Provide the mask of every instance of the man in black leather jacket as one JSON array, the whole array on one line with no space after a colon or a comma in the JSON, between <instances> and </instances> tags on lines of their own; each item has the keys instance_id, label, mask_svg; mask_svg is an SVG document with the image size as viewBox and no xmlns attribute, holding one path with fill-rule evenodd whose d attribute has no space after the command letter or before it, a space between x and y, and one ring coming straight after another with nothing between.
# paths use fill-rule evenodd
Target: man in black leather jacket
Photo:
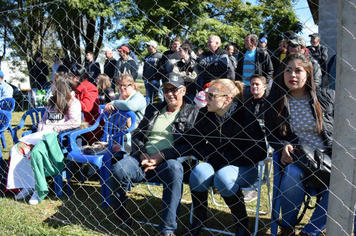
<instances>
[{"instance_id":1,"label":"man in black leather jacket","mask_svg":"<svg viewBox=\"0 0 356 236\"><path fill-rule=\"evenodd\" d=\"M191 146L187 141L186 133L192 128L199 110L193 105L184 103L184 97L186 90L183 79L178 74L171 74L169 80L163 86L165 102L161 104L149 105L146 110L145 115L132 137L132 152L130 156L121 160L113 166L113 178L111 185L114 192L112 199L112 203L119 221L120 227L125 228L130 227L132 223L132 219L126 210L125 206L127 201L126 192L129 189L132 182L152 181L163 184L163 195L162 199L163 203L162 221L159 227L161 235L174 235L174 232L177 228L177 211L181 200L183 177L183 165L176 158L186 155L191 148Z\"/></svg>"}]
</instances>

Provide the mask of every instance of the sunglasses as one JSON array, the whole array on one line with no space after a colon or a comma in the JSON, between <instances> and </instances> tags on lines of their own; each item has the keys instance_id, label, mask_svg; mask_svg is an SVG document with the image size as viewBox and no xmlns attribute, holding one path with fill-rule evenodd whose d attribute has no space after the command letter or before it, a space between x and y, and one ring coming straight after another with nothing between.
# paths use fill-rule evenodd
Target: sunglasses
<instances>
[{"instance_id":1,"label":"sunglasses","mask_svg":"<svg viewBox=\"0 0 356 236\"><path fill-rule=\"evenodd\" d=\"M289 44L289 46L295 48L300 46L301 45L293 44Z\"/></svg>"},{"instance_id":2,"label":"sunglasses","mask_svg":"<svg viewBox=\"0 0 356 236\"><path fill-rule=\"evenodd\" d=\"M213 98L220 97L225 97L229 95L216 94L210 93L206 93L207 97L208 97L209 101L212 101Z\"/></svg>"},{"instance_id":3,"label":"sunglasses","mask_svg":"<svg viewBox=\"0 0 356 236\"><path fill-rule=\"evenodd\" d=\"M172 94L177 93L177 91L181 88L179 87L177 88L162 88L163 93L167 93L171 92L174 93Z\"/></svg>"}]
</instances>

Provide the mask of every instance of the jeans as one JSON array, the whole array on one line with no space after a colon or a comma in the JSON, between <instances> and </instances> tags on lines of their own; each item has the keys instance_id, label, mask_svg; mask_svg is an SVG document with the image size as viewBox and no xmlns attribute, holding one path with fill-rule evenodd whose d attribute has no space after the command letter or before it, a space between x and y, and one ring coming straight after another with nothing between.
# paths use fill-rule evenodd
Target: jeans
<instances>
[{"instance_id":1,"label":"jeans","mask_svg":"<svg viewBox=\"0 0 356 236\"><path fill-rule=\"evenodd\" d=\"M177 228L177 219L179 210L179 206L182 194L183 182L183 167L181 163L175 159L171 159L161 163L156 169L145 173L142 168L140 159L137 157L129 157L124 158L112 166L112 172L113 174L110 180L110 186L113 192L111 196L111 201L114 208L116 208L122 205L125 206L127 201L126 191L131 190L131 183L138 183L144 181L149 181L163 184L163 190L162 205L163 209L162 214L162 221L159 226L160 232L163 234L172 234Z\"/></svg>"},{"instance_id":2,"label":"jeans","mask_svg":"<svg viewBox=\"0 0 356 236\"><path fill-rule=\"evenodd\" d=\"M161 80L153 80L149 81L145 80L144 81L146 92L146 97L147 97L151 100L148 102L153 103L155 95L157 94L159 98L159 102L162 103L164 100L164 98L162 90L160 87L161 83Z\"/></svg>"},{"instance_id":3,"label":"jeans","mask_svg":"<svg viewBox=\"0 0 356 236\"><path fill-rule=\"evenodd\" d=\"M298 165L294 164L288 164L284 170L284 173L282 177L280 189L280 196L282 215L282 226L290 227L296 222L299 211L303 203L305 193L305 187L302 181L302 178L304 174L302 170ZM321 200L315 209L309 221L305 226L302 231L310 235L319 235L322 230L326 228L328 197L329 191L326 189L324 189L321 194Z\"/></svg>"},{"instance_id":4,"label":"jeans","mask_svg":"<svg viewBox=\"0 0 356 236\"><path fill-rule=\"evenodd\" d=\"M200 192L204 192L208 190L210 186L214 186L220 194L224 197L231 197L238 191L240 187L247 187L254 183L257 179L258 175L258 170L254 165L248 166L243 166L239 167L231 165L223 167L215 173L213 167L208 163L202 163L195 167L190 175L189 183L192 191Z\"/></svg>"}]
</instances>

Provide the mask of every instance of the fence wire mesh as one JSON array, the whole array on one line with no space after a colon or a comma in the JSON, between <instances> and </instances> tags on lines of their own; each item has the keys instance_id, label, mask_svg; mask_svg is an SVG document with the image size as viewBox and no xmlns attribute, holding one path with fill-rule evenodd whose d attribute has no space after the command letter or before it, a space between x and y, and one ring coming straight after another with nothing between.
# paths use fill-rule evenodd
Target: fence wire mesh
<instances>
[{"instance_id":1,"label":"fence wire mesh","mask_svg":"<svg viewBox=\"0 0 356 236\"><path fill-rule=\"evenodd\" d=\"M0 0L0 42L0 68L11 89L0 80L0 96L6 96L6 91L13 91L14 107L11 100L2 100L0 112L2 197L0 201L1 226L3 234L67 235L188 235L191 221L199 217L204 221L201 235L276 235L278 230L303 235L353 235L355 206L354 145L354 78L355 73L354 30L355 1L340 0L336 2L327 0L311 1L292 0L284 1L193 1L189 0L167 1L156 0L26 1ZM332 150L331 180L328 185L318 188L304 179L307 173L295 164L284 165L287 142L294 146L303 143L326 152ZM303 11L312 12L312 18L305 20L294 12L300 3L304 3ZM310 196L309 206L301 221L297 222L298 216L302 215L306 196ZM21 189L29 189L28 196L21 198ZM165 108L158 105L164 100L171 104ZM302 31L311 32L310 43L308 35L300 36ZM242 81L236 85L230 84L231 79ZM303 97L292 92L304 90ZM315 23L319 25L318 31L311 27ZM183 100L189 106L179 107ZM60 136L49 136L56 130ZM174 112L175 107L181 108L179 113ZM287 50L290 55L283 62ZM243 214L245 205L247 209L247 216ZM321 47L316 47L319 38Z\"/></svg>"}]
</instances>

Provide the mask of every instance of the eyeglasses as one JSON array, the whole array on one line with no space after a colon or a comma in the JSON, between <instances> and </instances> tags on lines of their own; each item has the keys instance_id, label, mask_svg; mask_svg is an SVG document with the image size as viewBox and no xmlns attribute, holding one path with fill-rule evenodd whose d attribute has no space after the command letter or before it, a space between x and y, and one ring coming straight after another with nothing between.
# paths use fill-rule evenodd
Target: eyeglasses
<instances>
[{"instance_id":1,"label":"eyeglasses","mask_svg":"<svg viewBox=\"0 0 356 236\"><path fill-rule=\"evenodd\" d=\"M212 98L221 97L225 97L229 95L216 94L210 93L206 93L207 96L210 102L211 100L212 102Z\"/></svg>"},{"instance_id":2,"label":"eyeglasses","mask_svg":"<svg viewBox=\"0 0 356 236\"><path fill-rule=\"evenodd\" d=\"M167 93L171 92L174 93L172 94L177 93L177 91L182 87L177 87L179 88L162 88L163 93Z\"/></svg>"},{"instance_id":3,"label":"eyeglasses","mask_svg":"<svg viewBox=\"0 0 356 236\"><path fill-rule=\"evenodd\" d=\"M295 48L300 46L301 45L293 44L289 44L289 46Z\"/></svg>"},{"instance_id":4,"label":"eyeglasses","mask_svg":"<svg viewBox=\"0 0 356 236\"><path fill-rule=\"evenodd\" d=\"M126 89L128 87L132 86L132 84L123 85L119 84L118 85L117 84L118 88Z\"/></svg>"}]
</instances>

